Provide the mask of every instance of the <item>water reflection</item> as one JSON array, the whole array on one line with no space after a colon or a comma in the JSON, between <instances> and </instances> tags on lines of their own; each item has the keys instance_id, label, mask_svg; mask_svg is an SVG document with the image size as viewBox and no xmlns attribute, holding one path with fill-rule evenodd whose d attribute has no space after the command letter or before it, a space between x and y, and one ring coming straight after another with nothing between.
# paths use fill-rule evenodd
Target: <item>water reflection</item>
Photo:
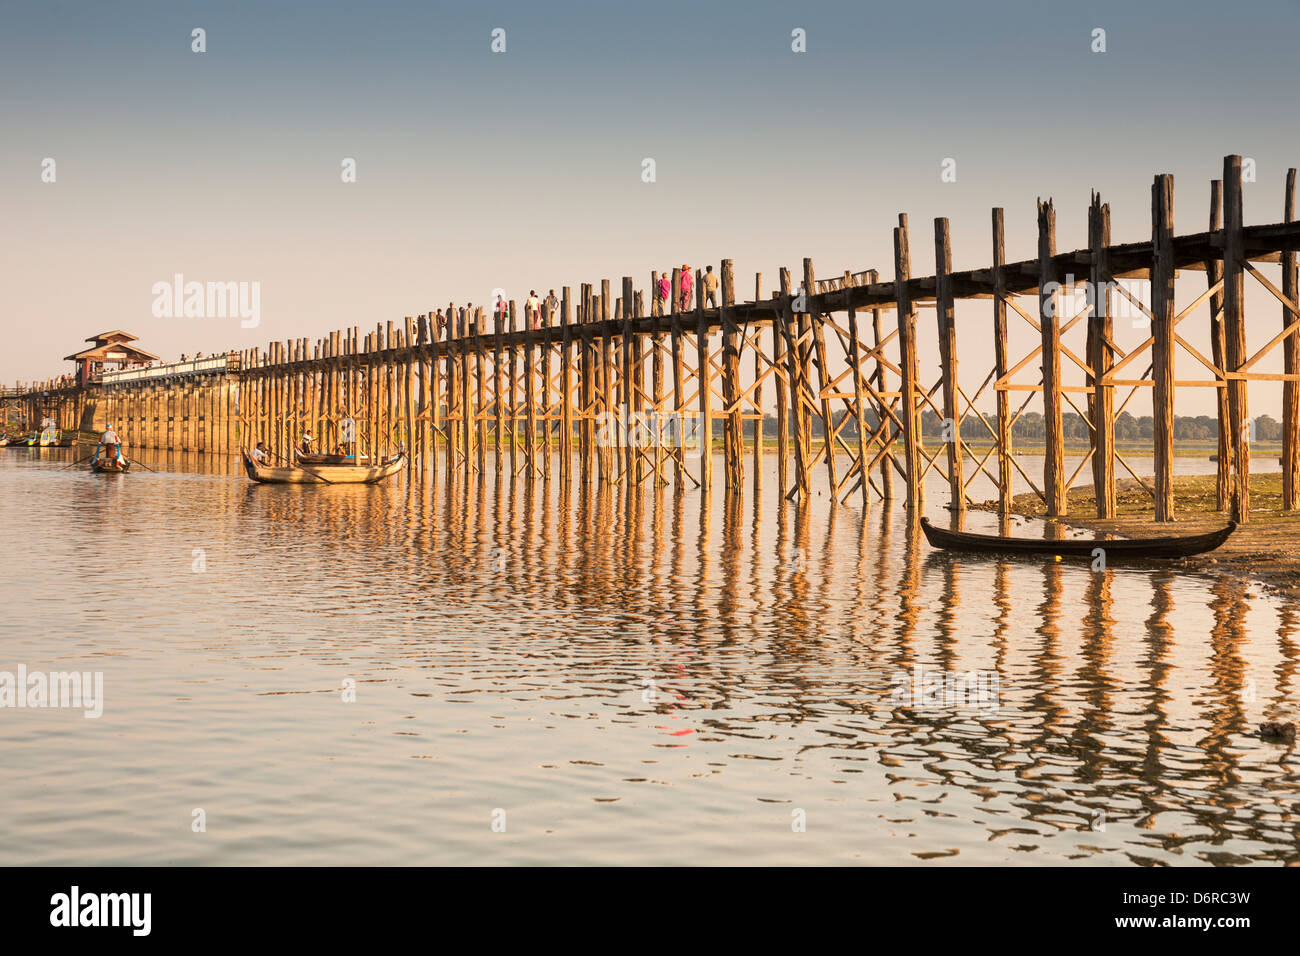
<instances>
[{"instance_id":1,"label":"water reflection","mask_svg":"<svg viewBox=\"0 0 1300 956\"><path fill-rule=\"evenodd\" d=\"M0 512L14 540L43 540L38 552L7 552L0 598L32 609L1 624L6 659L34 666L91 661L106 673L109 701L101 723L36 710L0 721L0 754L24 770L1 778L0 862L80 862L86 851L58 833L94 824L105 836L100 860L123 862L675 862L1187 862L1298 861L1294 752L1253 737L1258 720L1296 718L1298 617L1294 605L1258 595L1239 577L1189 577L1154 563L1094 572L1086 562L959 557L933 551L900 509L778 501L772 476L738 496L658 484L593 486L504 474L422 473L380 487L254 487L227 468L173 460L162 473L96 477L43 462L0 460ZM997 707L898 697L914 674L996 676ZM199 798L226 812L223 827L195 843L182 823ZM107 600L126 613L110 630L84 630ZM486 820L495 806L511 812L509 838L494 839ZM342 677L358 682L358 704L337 702ZM104 789L124 765L140 787ZM193 549L205 551L208 572L190 573ZM938 487L930 494L932 521L945 518ZM807 811L807 832L791 831L794 809ZM37 586L62 600L31 603Z\"/></svg>"}]
</instances>

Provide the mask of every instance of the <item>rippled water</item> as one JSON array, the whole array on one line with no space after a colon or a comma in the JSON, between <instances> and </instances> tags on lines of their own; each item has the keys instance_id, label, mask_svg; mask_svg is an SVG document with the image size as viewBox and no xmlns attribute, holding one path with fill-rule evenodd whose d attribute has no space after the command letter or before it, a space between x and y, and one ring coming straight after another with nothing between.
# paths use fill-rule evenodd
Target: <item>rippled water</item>
<instances>
[{"instance_id":1,"label":"rippled water","mask_svg":"<svg viewBox=\"0 0 1300 956\"><path fill-rule=\"evenodd\" d=\"M103 476L59 468L68 454L0 450L0 518L6 533L0 574L0 669L103 671L105 704L99 720L70 709L0 709L0 863L337 863L597 863L1174 864L1299 860L1300 782L1292 749L1256 739L1260 719L1296 718L1300 693L1297 609L1239 578L1191 576L1155 565L1092 571L1084 564L952 557L931 551L898 507L831 506L824 494L802 510L778 502L773 475L732 504L717 487L702 512L699 491L602 489L494 475L471 481L408 477L380 487L254 487L225 462L145 457L160 473ZM900 677L916 670L997 675L996 708L899 701ZM931 520L947 520L938 484L929 502ZM992 517L972 514L967 527L996 529ZM192 829L201 807L207 832Z\"/></svg>"}]
</instances>

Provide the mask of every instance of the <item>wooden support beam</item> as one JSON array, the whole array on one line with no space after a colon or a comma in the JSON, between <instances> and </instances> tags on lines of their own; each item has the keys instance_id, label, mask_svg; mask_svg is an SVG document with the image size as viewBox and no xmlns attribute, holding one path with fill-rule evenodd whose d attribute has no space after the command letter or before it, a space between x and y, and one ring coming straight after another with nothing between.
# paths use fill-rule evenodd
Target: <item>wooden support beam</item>
<instances>
[{"instance_id":1,"label":"wooden support beam","mask_svg":"<svg viewBox=\"0 0 1300 956\"><path fill-rule=\"evenodd\" d=\"M858 465L860 471L858 483L861 490L863 507L869 509L870 503L868 431L865 412L864 385L862 373L858 323L856 309L850 306L848 310L849 350L848 359L851 367L854 389L853 405L857 435Z\"/></svg>"},{"instance_id":2,"label":"wooden support beam","mask_svg":"<svg viewBox=\"0 0 1300 956\"><path fill-rule=\"evenodd\" d=\"M524 379L524 400L525 404L524 441L525 468L530 478L541 472L536 460L538 440L537 432L538 410L538 394L537 384L538 376L536 348L538 317L526 311L525 317L522 368ZM548 364L549 346L543 345L541 357L544 369L550 368ZM542 377L543 388L541 393L544 399L548 377L545 373Z\"/></svg>"},{"instance_id":3,"label":"wooden support beam","mask_svg":"<svg viewBox=\"0 0 1300 956\"><path fill-rule=\"evenodd\" d=\"M765 417L763 411L761 378L765 371L762 348L762 328L756 328L754 334L757 344L754 348L754 372L756 383L752 390L752 403L757 412L753 427L753 455L755 494L760 494L762 483L764 447L764 431ZM762 273L755 273L754 302L762 300Z\"/></svg>"},{"instance_id":4,"label":"wooden support beam","mask_svg":"<svg viewBox=\"0 0 1300 956\"><path fill-rule=\"evenodd\" d=\"M1062 421L1060 328L1059 305L1059 280L1055 260L1055 213L1051 199L1038 202L1039 250L1039 318L1041 328L1045 441L1044 479L1048 516L1063 516L1067 510Z\"/></svg>"},{"instance_id":5,"label":"wooden support beam","mask_svg":"<svg viewBox=\"0 0 1300 956\"><path fill-rule=\"evenodd\" d=\"M614 349L615 328L612 322L612 308L611 281L605 278L601 283L601 292L598 309L602 332L601 343L601 412L612 417L617 411L615 396L614 376L615 372ZM617 481L619 470L617 453L619 438L616 433L601 449L601 477L603 481L612 482Z\"/></svg>"},{"instance_id":6,"label":"wooden support beam","mask_svg":"<svg viewBox=\"0 0 1300 956\"><path fill-rule=\"evenodd\" d=\"M1244 319L1242 165L1240 155L1228 155L1224 161L1223 297L1226 371L1238 372L1247 359ZM1227 384L1229 415L1229 428L1233 449L1235 476L1232 504L1232 518L1240 523L1248 522L1250 513L1248 418L1248 408L1246 382L1241 379L1229 379Z\"/></svg>"},{"instance_id":7,"label":"wooden support beam","mask_svg":"<svg viewBox=\"0 0 1300 956\"><path fill-rule=\"evenodd\" d=\"M1227 387L1216 389L1218 451L1216 467L1216 509L1221 512L1230 508L1233 464L1233 443L1231 437L1228 391ZM1221 291L1212 293L1210 298L1211 312L1210 329L1213 365L1226 371L1226 340L1223 319L1223 296ZM1223 180L1212 180L1209 225L1211 233L1218 233L1222 228ZM1223 278L1222 260L1214 253L1204 261L1208 287L1212 290Z\"/></svg>"},{"instance_id":8,"label":"wooden support beam","mask_svg":"<svg viewBox=\"0 0 1300 956\"><path fill-rule=\"evenodd\" d=\"M588 283L583 283L580 290L579 317L581 345L580 383L579 387L580 405L579 409L580 421L580 469L583 482L591 482L594 465L594 415L596 396L597 356L592 330L592 286Z\"/></svg>"},{"instance_id":9,"label":"wooden support beam","mask_svg":"<svg viewBox=\"0 0 1300 956\"><path fill-rule=\"evenodd\" d=\"M943 433L947 438L947 461L950 490L949 509L960 514L965 513L965 489L958 403L958 367L954 303L950 276L952 269L950 227L948 218L935 218L934 225L936 268L936 309L942 382L943 414Z\"/></svg>"},{"instance_id":10,"label":"wooden support beam","mask_svg":"<svg viewBox=\"0 0 1300 956\"><path fill-rule=\"evenodd\" d=\"M1173 521L1173 438L1174 420L1175 340L1174 265L1172 255L1174 223L1173 177L1169 174L1156 175L1152 188L1152 240L1153 255L1151 271L1152 303L1153 420L1155 473L1154 486L1156 521Z\"/></svg>"},{"instance_id":11,"label":"wooden support beam","mask_svg":"<svg viewBox=\"0 0 1300 956\"><path fill-rule=\"evenodd\" d=\"M631 439L634 408L634 380L636 376L633 348L634 338L632 321L634 310L634 285L632 277L626 276L622 278L621 307L623 319L621 341L620 404L621 426L618 430L619 440L623 446L623 474L629 483L639 482L641 476L638 466L639 451ZM639 434L640 430L636 428L635 433Z\"/></svg>"},{"instance_id":12,"label":"wooden support beam","mask_svg":"<svg viewBox=\"0 0 1300 956\"><path fill-rule=\"evenodd\" d=\"M879 457L883 456L880 469L881 481L881 491L884 501L889 502L894 499L894 473L896 466L890 449L892 430L889 411L883 400L886 390L886 377L882 347L883 342L881 325L882 310L874 307L871 311L873 335L873 348L875 352L875 364L874 377L877 395L882 397L876 403L878 430L882 437L882 451ZM866 280L870 285L878 281L878 273L875 269L867 271ZM864 463L863 477L864 481L870 476Z\"/></svg>"},{"instance_id":13,"label":"wooden support beam","mask_svg":"<svg viewBox=\"0 0 1300 956\"><path fill-rule=\"evenodd\" d=\"M1004 272L1005 258L1004 209L998 207L992 209L992 243L993 325L995 356L995 377L1001 381L1008 373L1006 285ZM996 405L998 454L999 512L1004 518L1011 513L1014 491L1013 486L1012 431L1010 415L1010 396L1006 390L999 389L995 391Z\"/></svg>"},{"instance_id":14,"label":"wooden support beam","mask_svg":"<svg viewBox=\"0 0 1300 956\"><path fill-rule=\"evenodd\" d=\"M704 308L704 285L702 272L697 269L695 287L696 299L697 377L701 443L700 483L702 490L710 490L712 485L712 412L711 389L712 376L710 353L711 329L706 319Z\"/></svg>"},{"instance_id":15,"label":"wooden support beam","mask_svg":"<svg viewBox=\"0 0 1300 956\"><path fill-rule=\"evenodd\" d=\"M493 442L494 450L494 469L497 474L501 474L504 463L503 445L505 433L505 417L507 404L513 400L506 397L506 370L503 361L503 338L506 317L495 304L492 310L493 331L492 354L493 410L494 430Z\"/></svg>"},{"instance_id":16,"label":"wooden support beam","mask_svg":"<svg viewBox=\"0 0 1300 956\"><path fill-rule=\"evenodd\" d=\"M674 422L676 429L672 451L674 463L674 478L676 487L681 489L683 477L686 473L685 464L685 389L688 372L686 364L684 339L685 331L682 322L682 316L688 303L683 302L671 314L671 339Z\"/></svg>"},{"instance_id":17,"label":"wooden support beam","mask_svg":"<svg viewBox=\"0 0 1300 956\"><path fill-rule=\"evenodd\" d=\"M812 333L812 345L809 351L811 360L815 363L818 373L818 388L820 412L823 428L823 442L832 504L838 500L835 493L838 486L834 448L834 425L831 410L831 399L827 393L830 386L831 378L828 367L825 334L825 316L820 310L814 310L807 314ZM804 258L804 288L810 297L816 286L812 258ZM810 362L803 362L805 379L810 381L811 376L806 373Z\"/></svg>"},{"instance_id":18,"label":"wooden support beam","mask_svg":"<svg viewBox=\"0 0 1300 956\"><path fill-rule=\"evenodd\" d=\"M1286 511L1295 509L1300 488L1300 384L1289 379L1283 382L1282 433L1283 507ZM1293 249L1281 252L1282 295L1295 304L1300 286L1297 274L1297 254ZM1285 340L1283 348L1283 373L1292 376L1300 371L1300 337L1292 331ZM1297 170L1291 167L1286 174L1284 197L1284 222L1295 222L1295 203ZM1283 305L1282 323L1284 330L1300 319L1300 315Z\"/></svg>"},{"instance_id":19,"label":"wooden support beam","mask_svg":"<svg viewBox=\"0 0 1300 956\"><path fill-rule=\"evenodd\" d=\"M1113 323L1110 306L1110 284L1112 280L1109 258L1110 232L1110 212L1108 204L1102 204L1098 193L1093 192L1089 209L1089 246L1092 253L1090 272L1092 299L1088 328L1087 353L1093 391L1088 397L1090 418L1092 423L1092 464L1096 509L1099 518L1112 518L1116 512L1114 461L1114 385L1102 383L1115 362L1111 344L1114 340Z\"/></svg>"},{"instance_id":20,"label":"wooden support beam","mask_svg":"<svg viewBox=\"0 0 1300 956\"><path fill-rule=\"evenodd\" d=\"M777 478L779 500L785 500L789 489L788 463L789 459L789 377L778 374L776 380ZM785 307L779 307L772 326L773 348L773 360L778 369L788 365L787 352L789 313ZM782 302L787 301L790 291L789 270L784 268L779 271L779 288L777 299Z\"/></svg>"},{"instance_id":21,"label":"wooden support beam","mask_svg":"<svg viewBox=\"0 0 1300 956\"><path fill-rule=\"evenodd\" d=\"M487 405L486 382L485 378L487 317L482 307L476 307L474 311L474 333L476 402L474 415L476 430L476 466L482 472L485 468L487 437L487 422L486 415Z\"/></svg>"},{"instance_id":22,"label":"wooden support beam","mask_svg":"<svg viewBox=\"0 0 1300 956\"><path fill-rule=\"evenodd\" d=\"M724 459L726 475L726 490L730 493L739 493L743 485L744 462L743 441L743 418L739 407L740 385L740 332L733 313L735 303L734 266L733 259L724 259L721 264L723 349L722 358L723 371L722 382L724 403L729 411L725 424Z\"/></svg>"},{"instance_id":23,"label":"wooden support beam","mask_svg":"<svg viewBox=\"0 0 1300 956\"><path fill-rule=\"evenodd\" d=\"M561 460L561 480L567 482L571 478L572 472L573 442L573 409L572 405L573 377L572 335L571 316L571 291L569 286L563 286L561 298L561 379L560 388L561 410L560 450Z\"/></svg>"},{"instance_id":24,"label":"wooden support beam","mask_svg":"<svg viewBox=\"0 0 1300 956\"><path fill-rule=\"evenodd\" d=\"M918 394L917 381L916 316L911 300L909 285L910 275L910 254L907 215L899 214L899 227L894 228L895 291L899 332L902 406L901 411L905 449L907 488L906 504L910 523L919 520L923 505L923 496L919 425L917 407Z\"/></svg>"}]
</instances>

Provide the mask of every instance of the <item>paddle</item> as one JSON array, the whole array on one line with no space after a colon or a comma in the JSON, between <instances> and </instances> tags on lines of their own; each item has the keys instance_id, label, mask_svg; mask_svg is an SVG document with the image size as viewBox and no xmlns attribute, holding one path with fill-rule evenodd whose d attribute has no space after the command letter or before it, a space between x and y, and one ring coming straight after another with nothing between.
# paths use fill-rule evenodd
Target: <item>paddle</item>
<instances>
[{"instance_id":1,"label":"paddle","mask_svg":"<svg viewBox=\"0 0 1300 956\"><path fill-rule=\"evenodd\" d=\"M336 483L315 472L304 467L300 464L296 466L296 467L319 480L332 485Z\"/></svg>"},{"instance_id":2,"label":"paddle","mask_svg":"<svg viewBox=\"0 0 1300 956\"><path fill-rule=\"evenodd\" d=\"M143 463L135 459L127 457L127 461L131 462L145 468L148 471L156 473L156 471Z\"/></svg>"},{"instance_id":3,"label":"paddle","mask_svg":"<svg viewBox=\"0 0 1300 956\"><path fill-rule=\"evenodd\" d=\"M84 458L64 466L59 470L64 470L71 467L84 463L95 457L95 453L93 453Z\"/></svg>"}]
</instances>

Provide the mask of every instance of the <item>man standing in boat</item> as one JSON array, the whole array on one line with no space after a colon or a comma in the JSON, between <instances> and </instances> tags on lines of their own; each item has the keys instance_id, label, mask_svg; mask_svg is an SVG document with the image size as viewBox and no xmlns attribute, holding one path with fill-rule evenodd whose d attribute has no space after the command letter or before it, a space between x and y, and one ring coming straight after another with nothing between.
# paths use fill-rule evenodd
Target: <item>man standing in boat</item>
<instances>
[{"instance_id":1,"label":"man standing in boat","mask_svg":"<svg viewBox=\"0 0 1300 956\"><path fill-rule=\"evenodd\" d=\"M126 464L121 452L121 441L115 430L114 426L110 424L102 435L100 441L100 447L97 451L96 459L102 453L106 453L111 457L116 459L119 464Z\"/></svg>"}]
</instances>

